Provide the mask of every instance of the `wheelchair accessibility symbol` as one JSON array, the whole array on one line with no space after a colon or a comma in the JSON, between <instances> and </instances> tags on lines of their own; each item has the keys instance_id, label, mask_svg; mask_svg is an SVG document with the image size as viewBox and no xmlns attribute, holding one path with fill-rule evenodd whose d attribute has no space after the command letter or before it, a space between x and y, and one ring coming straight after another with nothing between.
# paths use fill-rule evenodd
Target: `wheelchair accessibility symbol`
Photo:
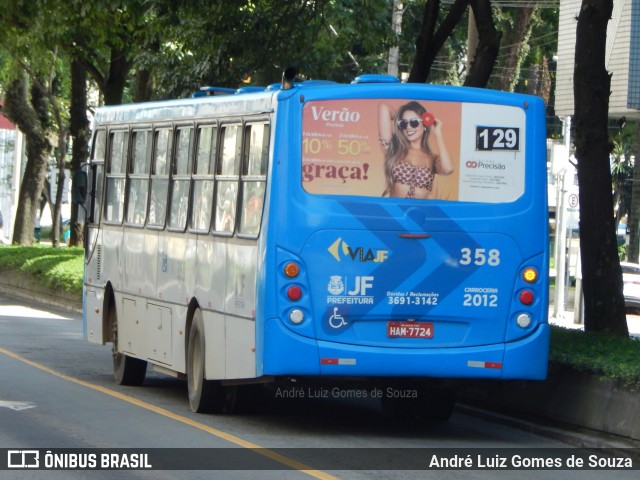
<instances>
[{"instance_id":1,"label":"wheelchair accessibility symbol","mask_svg":"<svg viewBox=\"0 0 640 480\"><path fill-rule=\"evenodd\" d=\"M337 329L342 327L348 325L347 321L346 320L342 315L338 313L338 307L334 307L333 309L333 313L329 318L329 324L332 328Z\"/></svg>"},{"instance_id":2,"label":"wheelchair accessibility symbol","mask_svg":"<svg viewBox=\"0 0 640 480\"><path fill-rule=\"evenodd\" d=\"M350 316L350 311L349 307L328 306L326 312L323 323L323 328L326 333L330 335L335 335L340 334L347 329L351 327Z\"/></svg>"}]
</instances>

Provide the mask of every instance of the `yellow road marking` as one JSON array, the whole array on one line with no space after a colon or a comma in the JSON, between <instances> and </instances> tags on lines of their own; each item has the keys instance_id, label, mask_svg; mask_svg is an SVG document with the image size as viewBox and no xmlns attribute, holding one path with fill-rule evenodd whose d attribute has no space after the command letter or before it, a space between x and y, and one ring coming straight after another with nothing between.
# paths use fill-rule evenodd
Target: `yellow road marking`
<instances>
[{"instance_id":1,"label":"yellow road marking","mask_svg":"<svg viewBox=\"0 0 640 480\"><path fill-rule=\"evenodd\" d=\"M12 358L50 374L60 378L116 398L174 420L193 427L234 444L249 449L255 449L255 452L284 465L321 480L337 480L338 477L333 476L321 471L315 470L308 466L294 460L236 436L180 415L111 389L90 383L64 374L5 349L0 348L0 352Z\"/></svg>"}]
</instances>

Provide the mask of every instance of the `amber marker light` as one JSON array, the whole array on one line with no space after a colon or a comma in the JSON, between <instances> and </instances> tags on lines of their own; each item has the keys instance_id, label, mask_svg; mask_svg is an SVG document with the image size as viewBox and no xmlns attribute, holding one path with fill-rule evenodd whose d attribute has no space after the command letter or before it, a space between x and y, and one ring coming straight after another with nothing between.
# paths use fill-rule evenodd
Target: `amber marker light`
<instances>
[{"instance_id":1,"label":"amber marker light","mask_svg":"<svg viewBox=\"0 0 640 480\"><path fill-rule=\"evenodd\" d=\"M290 262L285 265L284 270L284 274L289 278L294 278L298 276L300 272L300 268L299 265L293 262Z\"/></svg>"},{"instance_id":2,"label":"amber marker light","mask_svg":"<svg viewBox=\"0 0 640 480\"><path fill-rule=\"evenodd\" d=\"M538 274L537 270L531 267L524 269L523 276L523 278L526 282L531 283L535 282L538 278Z\"/></svg>"}]
</instances>

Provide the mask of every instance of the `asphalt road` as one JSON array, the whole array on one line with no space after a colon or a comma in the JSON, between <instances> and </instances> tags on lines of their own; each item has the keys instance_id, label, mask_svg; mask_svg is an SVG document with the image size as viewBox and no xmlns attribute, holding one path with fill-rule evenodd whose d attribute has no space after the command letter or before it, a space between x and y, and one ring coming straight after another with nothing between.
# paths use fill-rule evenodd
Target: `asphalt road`
<instances>
[{"instance_id":1,"label":"asphalt road","mask_svg":"<svg viewBox=\"0 0 640 480\"><path fill-rule=\"evenodd\" d=\"M511 466L514 456L532 455L565 463L572 454L587 459L592 452L567 448L564 443L457 410L448 423L420 426L399 422L382 414L377 400L335 398L282 399L272 390L261 394L257 411L240 415L196 415L189 410L185 382L150 371L142 388L116 386L112 380L110 347L88 344L83 338L82 323L79 316L33 308L0 294L0 455L9 455L4 450L38 450L42 462L46 451L69 453L96 454L121 448L128 454L149 455L153 471L67 470L44 471L0 470L0 478L154 478L258 478L262 479L333 478L439 478L452 479L491 478L519 479L596 478L637 479L638 470L598 470L556 469L519 471L499 468L503 457ZM430 461L457 456L464 459L468 453L474 461L474 469L428 469ZM194 467L210 469L183 471L185 461ZM8 464L9 459L0 458L0 466ZM596 459L605 458L602 452L596 452Z\"/></svg>"}]
</instances>

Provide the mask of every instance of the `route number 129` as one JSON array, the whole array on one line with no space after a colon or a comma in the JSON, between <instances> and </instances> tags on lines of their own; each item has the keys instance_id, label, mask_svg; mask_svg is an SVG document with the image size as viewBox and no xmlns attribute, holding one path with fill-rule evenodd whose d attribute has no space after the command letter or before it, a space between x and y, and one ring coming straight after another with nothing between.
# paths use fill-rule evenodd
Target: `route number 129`
<instances>
[{"instance_id":1,"label":"route number 129","mask_svg":"<svg viewBox=\"0 0 640 480\"><path fill-rule=\"evenodd\" d=\"M482 151L501 150L519 151L519 128L511 127L498 127L476 126L476 149Z\"/></svg>"}]
</instances>

